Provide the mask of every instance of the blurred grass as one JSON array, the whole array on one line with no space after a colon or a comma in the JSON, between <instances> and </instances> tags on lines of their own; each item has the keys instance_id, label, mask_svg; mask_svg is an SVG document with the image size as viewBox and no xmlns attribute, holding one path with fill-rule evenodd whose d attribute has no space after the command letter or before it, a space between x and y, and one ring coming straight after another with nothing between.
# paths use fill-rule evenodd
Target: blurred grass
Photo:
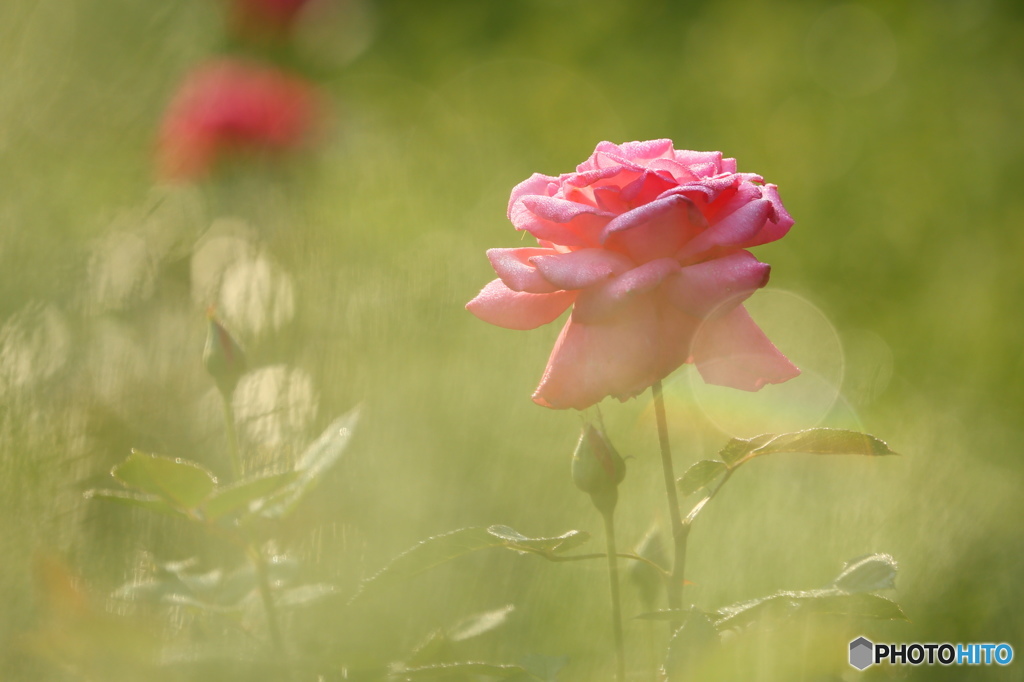
<instances>
[{"instance_id":1,"label":"blurred grass","mask_svg":"<svg viewBox=\"0 0 1024 682\"><path fill-rule=\"evenodd\" d=\"M400 551L426 536L465 526L504 523L532 536L599 528L599 519L567 479L577 416L540 409L528 401L558 329L519 333L489 327L461 308L492 275L482 251L522 243L503 215L509 189L532 172L569 171L601 141L672 137L680 148L719 149L776 184L797 223L787 239L757 250L774 267L771 288L793 292L828 320L843 346L828 366L846 368L841 397L823 423L863 428L886 439L903 458L861 462L783 457L753 464L733 481L694 532L690 552L691 599L707 608L781 589L817 588L853 555L884 550L902 562L897 595L912 623L844 625L792 633L806 675L845 674L845 642L858 633L890 641L1024 641L1021 414L1024 403L1021 301L1024 203L1016 172L1024 160L1024 18L1015 3L955 0L839 5L823 2L523 2L363 2L362 53L331 64L305 58L335 102L336 123L321 150L274 172L254 170L197 189L153 188L150 153L159 116L182 72L222 47L218 4L194 0L158 7L139 0L16 0L0 6L0 329L0 546L7 558L0 577L4 679L51 679L52 669L26 655L22 639L42 618L31 584L30 557L37 550L61 552L98 595L124 582L147 551L169 560L208 550L177 525L81 499L132 446L220 465L218 413L200 363L206 301L196 296L193 251L216 219L241 218L248 227L214 229L261 251L294 287L294 313L259 333L240 328L255 365L287 364L309 374L314 412L297 410L287 433L309 435L359 401L367 410L352 450L287 537L287 548L309 560L309 575L338 583L346 593ZM430 632L471 612L517 604L508 626L471 644L474 657L507 662L528 654L571 657L562 679L587 680L609 669L603 574L599 564L548 565L536 558L493 552L440 569L350 614L333 601L298 624L307 648L343 662L401 656ZM646 397L604 407L612 439L632 460L622 494L620 544L632 544L662 515L655 439ZM670 383L670 415L680 468L724 444L685 368ZM751 634L734 641L768 679L795 679L791 660ZM638 668L650 645L647 623L626 623ZM828 409L811 401L784 418L817 422ZM741 409L771 411L779 396L768 388ZM750 679L742 663L710 663L719 676ZM953 679L957 670L909 670L912 679ZM786 329L785 309L764 305L765 322ZM290 457L301 441L259 452L262 458ZM1008 670L974 672L1022 679L1016 664ZM643 609L631 595L626 616Z\"/></svg>"}]
</instances>

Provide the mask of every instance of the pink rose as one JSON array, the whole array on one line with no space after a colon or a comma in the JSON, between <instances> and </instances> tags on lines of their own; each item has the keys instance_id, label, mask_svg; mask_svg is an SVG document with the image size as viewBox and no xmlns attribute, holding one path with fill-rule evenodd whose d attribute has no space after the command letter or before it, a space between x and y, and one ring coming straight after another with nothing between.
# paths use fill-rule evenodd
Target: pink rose
<instances>
[{"instance_id":1,"label":"pink rose","mask_svg":"<svg viewBox=\"0 0 1024 682\"><path fill-rule=\"evenodd\" d=\"M171 179L187 179L205 175L222 157L242 152L281 152L298 146L309 137L318 117L320 103L313 86L301 79L272 67L237 59L222 59L202 64L188 75L169 106L162 123L159 142L159 164L162 175Z\"/></svg>"},{"instance_id":2,"label":"pink rose","mask_svg":"<svg viewBox=\"0 0 1024 682\"><path fill-rule=\"evenodd\" d=\"M555 345L533 400L546 407L583 409L610 395L626 401L684 364L695 363L705 382L753 391L768 383L781 383L798 375L800 371L779 352L740 304L768 281L770 268L745 249L782 238L794 223L778 197L777 188L753 173L736 173L736 159L723 159L720 152L675 151L670 139L618 144L603 142L575 172L554 177L536 174L513 188L507 214L517 230L528 230L538 241L538 247L491 249L486 253L499 278L489 283L466 307L480 319L510 329L531 329L553 321L571 306L573 310Z\"/></svg>"}]
</instances>

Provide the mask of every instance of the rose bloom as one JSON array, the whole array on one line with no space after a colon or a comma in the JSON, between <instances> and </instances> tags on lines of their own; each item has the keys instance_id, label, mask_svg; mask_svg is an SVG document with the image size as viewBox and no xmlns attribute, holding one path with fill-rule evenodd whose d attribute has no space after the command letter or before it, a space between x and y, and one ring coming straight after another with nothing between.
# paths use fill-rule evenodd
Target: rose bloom
<instances>
[{"instance_id":1,"label":"rose bloom","mask_svg":"<svg viewBox=\"0 0 1024 682\"><path fill-rule=\"evenodd\" d=\"M307 140L315 126L319 111L319 99L313 86L305 81L275 68L237 59L222 59L203 64L188 74L166 111L160 133L158 156L161 175L171 179L188 179L205 175L223 157L242 152L281 152L297 147Z\"/></svg>"},{"instance_id":2,"label":"rose bloom","mask_svg":"<svg viewBox=\"0 0 1024 682\"><path fill-rule=\"evenodd\" d=\"M777 188L754 173L737 173L735 159L723 159L720 152L676 151L670 139L618 144L603 142L576 171L555 177L536 174L513 188L507 214L517 230L525 230L538 239L538 247L490 249L486 254L498 275L466 307L481 320L510 329L532 329L555 320L570 306L573 310L555 345L533 400L546 407L583 409L611 395L623 401L638 394L683 364L694 363L705 382L752 391L793 378L800 371L779 352L740 304L768 281L770 268L745 249L782 238L794 223L778 197Z\"/></svg>"}]
</instances>

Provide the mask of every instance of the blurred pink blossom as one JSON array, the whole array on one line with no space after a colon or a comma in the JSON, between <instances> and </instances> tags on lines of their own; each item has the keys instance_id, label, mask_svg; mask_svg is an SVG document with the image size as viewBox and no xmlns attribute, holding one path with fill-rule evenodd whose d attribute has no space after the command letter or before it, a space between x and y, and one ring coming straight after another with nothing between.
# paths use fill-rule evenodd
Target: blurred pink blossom
<instances>
[{"instance_id":1,"label":"blurred pink blossom","mask_svg":"<svg viewBox=\"0 0 1024 682\"><path fill-rule=\"evenodd\" d=\"M705 382L753 391L797 376L800 372L768 339L740 304L768 281L770 268L745 249L782 238L793 224L778 195L777 188L754 173L737 173L735 159L723 159L720 152L676 151L670 139L616 144L603 141L577 171L554 177L536 174L513 188L507 214L517 230L525 230L538 239L538 247L490 249L486 254L498 275L466 307L480 319L509 329L532 329L557 319L570 305L573 311L559 336L533 400L546 407L583 409L610 395L626 401L685 363L695 363Z\"/></svg>"},{"instance_id":2,"label":"blurred pink blossom","mask_svg":"<svg viewBox=\"0 0 1024 682\"><path fill-rule=\"evenodd\" d=\"M165 113L159 136L158 165L162 176L171 179L193 179L207 174L223 157L243 153L280 153L299 146L310 138L318 122L321 103L314 86L302 79L272 67L249 61L225 58L202 64L187 75Z\"/></svg>"}]
</instances>

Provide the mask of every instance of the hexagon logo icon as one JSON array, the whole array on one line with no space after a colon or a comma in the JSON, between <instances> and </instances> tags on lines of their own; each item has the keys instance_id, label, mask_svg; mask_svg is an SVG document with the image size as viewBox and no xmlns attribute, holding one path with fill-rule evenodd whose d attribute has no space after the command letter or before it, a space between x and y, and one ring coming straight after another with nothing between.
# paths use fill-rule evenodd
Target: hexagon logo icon
<instances>
[{"instance_id":1,"label":"hexagon logo icon","mask_svg":"<svg viewBox=\"0 0 1024 682\"><path fill-rule=\"evenodd\" d=\"M862 636L850 642L849 649L849 664L859 670L863 670L873 664L873 643Z\"/></svg>"}]
</instances>

